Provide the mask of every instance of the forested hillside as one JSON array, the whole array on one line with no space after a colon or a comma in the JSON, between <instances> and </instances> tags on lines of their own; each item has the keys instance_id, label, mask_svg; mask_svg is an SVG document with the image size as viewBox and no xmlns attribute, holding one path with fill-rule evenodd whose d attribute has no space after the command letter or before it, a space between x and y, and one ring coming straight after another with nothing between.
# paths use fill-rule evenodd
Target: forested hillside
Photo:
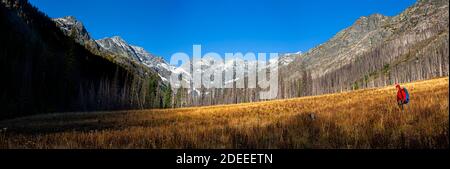
<instances>
[{"instance_id":1,"label":"forested hillside","mask_svg":"<svg viewBox=\"0 0 450 169\"><path fill-rule=\"evenodd\" d=\"M1 109L0 119L42 113L76 111L124 109L164 107L164 99L162 89L167 88L160 83L159 77L152 72L132 65L128 66L115 63L106 56L96 55L65 35L61 31L51 19L24 0L1 0L0 7L0 75L4 80L0 84L0 104Z\"/></svg>"},{"instance_id":2,"label":"forested hillside","mask_svg":"<svg viewBox=\"0 0 450 169\"><path fill-rule=\"evenodd\" d=\"M402 83L445 76L449 76L449 34L449 0L419 0L418 2L397 16L389 17L376 14L358 19L352 26L340 32L327 42L296 58L294 62L283 69L280 75L283 79L282 87L286 90L280 91L286 95L296 93L300 90L307 90L306 95L313 95L346 91L364 88L390 85L396 83ZM297 78L306 74L309 78ZM301 83L307 84L308 88L302 87ZM305 81L301 79L311 79Z\"/></svg>"}]
</instances>

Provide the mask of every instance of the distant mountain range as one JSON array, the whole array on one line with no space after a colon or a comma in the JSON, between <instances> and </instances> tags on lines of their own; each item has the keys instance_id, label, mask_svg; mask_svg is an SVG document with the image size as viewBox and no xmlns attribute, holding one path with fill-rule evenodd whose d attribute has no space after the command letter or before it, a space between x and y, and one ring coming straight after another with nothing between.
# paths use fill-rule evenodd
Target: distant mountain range
<instances>
[{"instance_id":1,"label":"distant mountain range","mask_svg":"<svg viewBox=\"0 0 450 169\"><path fill-rule=\"evenodd\" d=\"M94 51L102 53L104 55L113 55L115 59L113 60L120 62L131 61L135 63L141 64L157 72L166 82L166 78L170 76L171 72L174 68L170 66L160 57L155 56L151 54L141 47L128 44L125 40L118 36L111 37L98 40L94 40L89 34L89 33L82 23L73 16L68 16L66 17L53 19L61 29L66 35L72 37L79 43Z\"/></svg>"},{"instance_id":2,"label":"distant mountain range","mask_svg":"<svg viewBox=\"0 0 450 169\"><path fill-rule=\"evenodd\" d=\"M383 86L399 82L405 82L441 76L448 76L448 0L419 0L418 2L397 16L391 17L376 14L361 17L351 26L339 32L328 41L304 53L300 52L280 55L279 65L280 69L279 77L280 81L279 98L287 98L345 91L362 88ZM166 84L172 72L184 72L188 79L192 79L191 71L182 69L169 64L161 58L153 55L141 47L131 45L118 36L99 40L93 40L82 24L73 17L53 19L67 35L72 36L81 44L95 50L112 54L143 65L157 72L160 77ZM191 88L179 100L185 105L202 105L231 103L255 101L259 100L255 93L262 89L222 89L215 91ZM232 71L233 61L219 65L214 65L217 70ZM211 62L201 61L202 68L211 68ZM236 79L223 83L234 83L239 80L246 79ZM191 70L195 72L203 70Z\"/></svg>"},{"instance_id":3,"label":"distant mountain range","mask_svg":"<svg viewBox=\"0 0 450 169\"><path fill-rule=\"evenodd\" d=\"M78 43L96 51L99 51L106 54L118 56L123 59L144 65L149 68L155 71L163 81L168 84L171 74L174 73L184 72L184 74L190 81L192 78L192 72L189 70L181 70L173 65L168 64L165 60L148 52L142 47L131 45L125 41L125 40L118 36L96 40L92 39L87 30L81 22L72 16L65 16L67 17L53 19L66 35L74 38ZM233 60L227 61L229 62L218 65L206 60L200 60L197 64L201 65L203 69L195 70L196 71L203 71L204 69L208 69L215 65L214 69L224 70L226 72L233 71ZM296 53L286 54L282 54L279 61L282 65L286 65L293 61L295 55L301 55L301 51ZM200 94L197 89L192 88L190 91L197 91L196 95ZM253 62L249 64L254 64L257 62ZM231 81L236 81L239 79L235 79Z\"/></svg>"}]
</instances>

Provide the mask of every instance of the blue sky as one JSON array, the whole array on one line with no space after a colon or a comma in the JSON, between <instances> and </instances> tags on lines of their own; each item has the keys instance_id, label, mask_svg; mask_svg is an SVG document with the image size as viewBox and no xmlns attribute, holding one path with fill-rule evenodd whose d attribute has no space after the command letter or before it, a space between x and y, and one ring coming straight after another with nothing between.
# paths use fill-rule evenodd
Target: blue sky
<instances>
[{"instance_id":1,"label":"blue sky","mask_svg":"<svg viewBox=\"0 0 450 169\"><path fill-rule=\"evenodd\" d=\"M326 0L312 0L308 1L298 0L125 0L29 0L32 4L48 15L53 18L71 15L82 21L95 39L113 36L121 36L130 44L141 46L151 53L164 57L167 61L173 53L180 52L191 53L193 44L202 44L202 52L215 52L222 54L228 52L271 52L290 53L300 51L304 52L328 40L339 31L353 24L359 17L377 13L389 16L396 15L415 3L415 0L342 0L338 1Z\"/></svg>"}]
</instances>

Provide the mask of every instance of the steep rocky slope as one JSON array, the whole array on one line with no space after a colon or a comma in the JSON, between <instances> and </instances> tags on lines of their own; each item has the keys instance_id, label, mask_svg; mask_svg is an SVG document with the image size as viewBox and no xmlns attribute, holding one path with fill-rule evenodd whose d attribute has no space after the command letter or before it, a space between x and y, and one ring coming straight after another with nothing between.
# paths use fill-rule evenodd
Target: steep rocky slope
<instances>
[{"instance_id":1,"label":"steep rocky slope","mask_svg":"<svg viewBox=\"0 0 450 169\"><path fill-rule=\"evenodd\" d=\"M292 87L292 83L299 80L303 72L309 72L313 80L306 83L311 83L310 94L318 94L342 91L367 87L382 86L399 82L405 82L449 75L448 63L448 0L419 0L418 2L397 16L389 17L376 14L358 19L352 26L336 34L332 39L321 45L296 58L294 62L283 68L281 75L284 79L284 85L289 86L291 91L284 91L290 93L298 89Z\"/></svg>"}]
</instances>

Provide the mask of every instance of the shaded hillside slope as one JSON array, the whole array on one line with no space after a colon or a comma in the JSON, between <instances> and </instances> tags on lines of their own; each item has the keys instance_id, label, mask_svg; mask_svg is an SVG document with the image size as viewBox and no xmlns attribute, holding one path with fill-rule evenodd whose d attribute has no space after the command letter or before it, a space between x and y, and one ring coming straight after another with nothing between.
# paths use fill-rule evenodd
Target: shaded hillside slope
<instances>
[{"instance_id":1,"label":"shaded hillside slope","mask_svg":"<svg viewBox=\"0 0 450 169\"><path fill-rule=\"evenodd\" d=\"M162 100L160 91L158 91L158 77L150 73L143 73L136 68L123 66L112 62L105 57L93 54L70 38L64 35L52 20L31 5L25 0L2 0L0 4L0 75L4 80L0 85L0 104L1 109L0 119L40 113L76 111L124 109L159 107Z\"/></svg>"}]
</instances>

